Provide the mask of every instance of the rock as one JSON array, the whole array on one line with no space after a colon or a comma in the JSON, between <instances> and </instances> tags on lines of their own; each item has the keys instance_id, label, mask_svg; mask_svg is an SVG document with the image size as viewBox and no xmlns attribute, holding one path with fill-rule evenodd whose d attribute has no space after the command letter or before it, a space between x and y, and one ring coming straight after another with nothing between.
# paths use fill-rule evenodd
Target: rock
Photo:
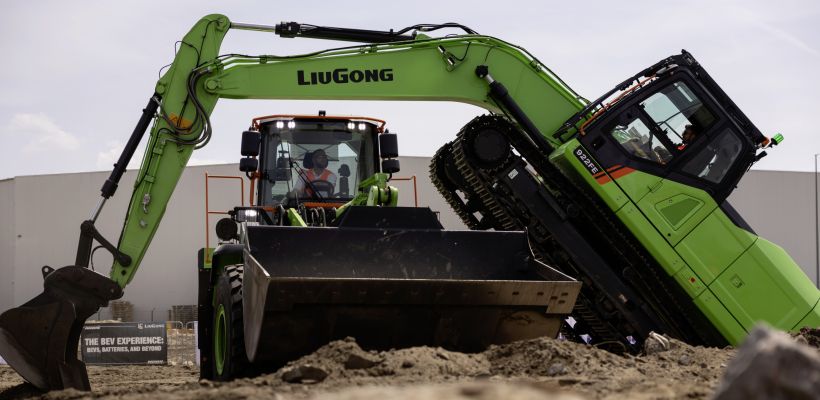
<instances>
[{"instance_id":1,"label":"rock","mask_svg":"<svg viewBox=\"0 0 820 400\"><path fill-rule=\"evenodd\" d=\"M320 368L309 365L301 365L289 368L283 371L282 376L282 380L288 383L307 383L309 384L322 382L329 375L326 371Z\"/></svg>"},{"instance_id":2,"label":"rock","mask_svg":"<svg viewBox=\"0 0 820 400\"><path fill-rule=\"evenodd\" d=\"M669 350L670 346L669 339L661 335L654 332L650 332L644 343L644 353L648 355L655 354Z\"/></svg>"},{"instance_id":3,"label":"rock","mask_svg":"<svg viewBox=\"0 0 820 400\"><path fill-rule=\"evenodd\" d=\"M401 368L403 368L405 369L414 367L414 363L412 361L408 360L404 360L401 364Z\"/></svg>"},{"instance_id":4,"label":"rock","mask_svg":"<svg viewBox=\"0 0 820 400\"><path fill-rule=\"evenodd\" d=\"M739 349L734 359L729 363L721 383L715 394L714 400L797 399L816 399L820 390L820 355L814 349L796 342L786 334L761 325L753 330Z\"/></svg>"},{"instance_id":5,"label":"rock","mask_svg":"<svg viewBox=\"0 0 820 400\"><path fill-rule=\"evenodd\" d=\"M688 366L692 364L692 360L691 357L685 354L678 358L678 364L682 366Z\"/></svg>"},{"instance_id":6,"label":"rock","mask_svg":"<svg viewBox=\"0 0 820 400\"><path fill-rule=\"evenodd\" d=\"M374 356L366 353L364 354L357 354L349 354L347 359L344 364L345 369L353 370L356 369L365 369L370 368L379 364L383 361Z\"/></svg>"},{"instance_id":7,"label":"rock","mask_svg":"<svg viewBox=\"0 0 820 400\"><path fill-rule=\"evenodd\" d=\"M566 368L564 364L559 362L550 365L547 371L547 375L550 376L562 375L566 373Z\"/></svg>"}]
</instances>

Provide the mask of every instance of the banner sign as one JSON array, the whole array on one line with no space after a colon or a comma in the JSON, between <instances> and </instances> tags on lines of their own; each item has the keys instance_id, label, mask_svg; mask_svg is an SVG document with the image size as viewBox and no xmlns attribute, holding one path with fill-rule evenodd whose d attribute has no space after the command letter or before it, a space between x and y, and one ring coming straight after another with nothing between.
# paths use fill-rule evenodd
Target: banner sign
<instances>
[{"instance_id":1,"label":"banner sign","mask_svg":"<svg viewBox=\"0 0 820 400\"><path fill-rule=\"evenodd\" d=\"M167 331L164 323L150 322L126 322L124 323L110 323L86 324L83 329L81 337L81 348L83 361L87 364L94 365L152 365L167 364Z\"/></svg>"}]
</instances>

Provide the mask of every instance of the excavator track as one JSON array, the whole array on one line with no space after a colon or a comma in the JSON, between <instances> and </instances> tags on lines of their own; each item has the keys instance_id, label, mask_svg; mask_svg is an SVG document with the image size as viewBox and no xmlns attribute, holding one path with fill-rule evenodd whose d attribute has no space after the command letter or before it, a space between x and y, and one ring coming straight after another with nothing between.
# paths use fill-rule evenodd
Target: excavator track
<instances>
[{"instance_id":1,"label":"excavator track","mask_svg":"<svg viewBox=\"0 0 820 400\"><path fill-rule=\"evenodd\" d=\"M452 164L452 142L448 142L439 149L434 156L430 165L430 178L433 184L436 189L469 229L473 230L480 229L480 224L478 219L473 215L469 211L466 203L457 195L456 190L463 190L459 185L450 178L446 171L448 164Z\"/></svg>"},{"instance_id":2,"label":"excavator track","mask_svg":"<svg viewBox=\"0 0 820 400\"><path fill-rule=\"evenodd\" d=\"M543 162L528 167L538 170L537 175L562 208L569 209L574 207L578 215L573 218L584 222L581 226L591 227L586 233L607 243L607 255L616 258L615 264L628 266L617 272L624 276L626 271L635 278L626 280L645 300L644 308L650 308L654 318L659 318L656 330L666 331L693 343L724 344L725 340L708 324L698 324L698 330L693 330L687 323L704 317L693 306L687 307L679 302L668 277L660 276L660 270L635 243L635 239L619 225L594 197L571 184L555 166L548 162L548 154L532 145L518 128L501 116L480 116L461 129L455 141L447 144L436 154L431 165L431 178L459 216L469 213L468 206L450 191L455 186L478 199L483 209L480 214L490 216L495 222L491 228L502 230L528 228L533 242L533 251L539 259L574 275L585 283L572 315L579 322L571 332L576 336L588 332L599 342L618 342L635 350L635 344L626 337L635 336L636 329L612 307L611 298L583 269L573 264L569 257L554 257L546 254L561 254L560 245L550 237L549 231L527 212L527 206L511 196L503 196L493 182L498 181L496 175L505 168L484 169L479 167L469 151L469 135L477 129L495 124L505 130L514 129L509 134L513 148L531 156L536 152ZM447 160L455 164L460 179L468 185L468 190L454 182L451 171L450 177L441 175L441 163ZM514 155L502 164L506 166L520 157ZM685 315L685 319L680 321L670 315ZM475 209L474 199L470 200L470 208ZM472 230L477 225L468 223Z\"/></svg>"},{"instance_id":3,"label":"excavator track","mask_svg":"<svg viewBox=\"0 0 820 400\"><path fill-rule=\"evenodd\" d=\"M535 159L538 164L537 169L545 184L558 189L557 193L567 198L563 200L569 204L580 205L581 226L589 227L597 231L596 240L604 240L610 245L606 247L630 266L620 270L622 275L634 275L635 278L626 280L637 288L654 312L654 316L662 319L668 332L690 343L722 346L727 344L726 340L696 307L691 303L682 288L670 277L660 267L615 216L591 190L586 190L571 183L565 175L553 164L548 161L549 153L537 147L528 149L529 154L537 152ZM518 145L525 146L531 142L521 140ZM687 299L683 304L679 299ZM659 327L662 331L664 326Z\"/></svg>"},{"instance_id":4,"label":"excavator track","mask_svg":"<svg viewBox=\"0 0 820 400\"><path fill-rule=\"evenodd\" d=\"M522 230L526 228L531 232L545 229L539 225L537 220L524 217L509 207L505 207L492 192L492 188L487 185L488 180L487 175L498 171L521 159L513 154L494 168L488 170L475 168L469 161L467 149L470 134L483 127L497 123L500 117L487 116L480 117L464 127L458 134L455 141L445 144L433 158L430 169L432 182L454 210L471 229L475 229L479 225L467 206L451 189L457 188L471 196L470 205L473 206L474 199L480 200L482 209L479 213L486 216L482 221L491 218L495 223L491 226L485 227L499 230ZM578 338L585 333L591 335L597 343L612 343L622 341L628 334L617 330L600 311L595 310L593 299L598 298L604 295L586 280L572 313L576 322L573 327L565 326L565 337ZM554 266L557 261L541 250L546 246L542 237L533 247L533 252L538 260ZM454 162L461 179L469 187L461 187L451 178L452 174L445 174L447 162ZM578 277L582 273L576 266L561 262L561 269ZM622 350L625 346L616 346L613 350ZM550 247L557 247L553 242Z\"/></svg>"}]
</instances>

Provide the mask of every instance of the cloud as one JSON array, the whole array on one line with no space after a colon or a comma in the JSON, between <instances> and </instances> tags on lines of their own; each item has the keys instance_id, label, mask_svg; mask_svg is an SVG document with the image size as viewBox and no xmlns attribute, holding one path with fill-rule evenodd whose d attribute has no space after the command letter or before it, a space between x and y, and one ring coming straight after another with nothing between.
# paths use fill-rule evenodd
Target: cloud
<instances>
[{"instance_id":1,"label":"cloud","mask_svg":"<svg viewBox=\"0 0 820 400\"><path fill-rule=\"evenodd\" d=\"M27 153L37 152L44 149L53 150L77 150L80 146L80 142L77 137L69 133L56 124L50 117L43 113L18 113L13 115L10 121L3 129L6 135L13 135L17 137L28 136L29 140L23 147L23 151Z\"/></svg>"},{"instance_id":2,"label":"cloud","mask_svg":"<svg viewBox=\"0 0 820 400\"><path fill-rule=\"evenodd\" d=\"M820 55L820 52L806 41L791 33L786 29L777 26L769 21L776 16L768 14L762 14L746 6L735 6L729 8L729 14L736 16L749 25L754 26L766 32L775 38L794 47L814 56ZM797 23L793 17L785 21L781 21L776 25L784 25Z\"/></svg>"},{"instance_id":3,"label":"cloud","mask_svg":"<svg viewBox=\"0 0 820 400\"><path fill-rule=\"evenodd\" d=\"M758 26L762 29L790 44L812 55L816 56L820 55L820 52L801 39L794 35L767 23L759 22Z\"/></svg>"},{"instance_id":4,"label":"cloud","mask_svg":"<svg viewBox=\"0 0 820 400\"><path fill-rule=\"evenodd\" d=\"M108 143L107 149L97 153L96 167L101 170L111 170L118 159L124 148L123 142L113 141ZM137 151L128 164L127 169L135 169L139 168L141 157L141 153Z\"/></svg>"},{"instance_id":5,"label":"cloud","mask_svg":"<svg viewBox=\"0 0 820 400\"><path fill-rule=\"evenodd\" d=\"M97 153L96 163L96 167L101 170L110 170L119 158L124 146L123 142L115 141L108 142L106 149ZM198 165L208 165L229 164L230 162L221 159L211 158L203 158L191 157L187 165L191 166ZM137 150L127 166L127 169L139 169L144 149Z\"/></svg>"},{"instance_id":6,"label":"cloud","mask_svg":"<svg viewBox=\"0 0 820 400\"><path fill-rule=\"evenodd\" d=\"M189 159L188 166L203 165L211 165L226 164L230 164L231 162L220 159L208 158L198 158L193 156Z\"/></svg>"}]
</instances>

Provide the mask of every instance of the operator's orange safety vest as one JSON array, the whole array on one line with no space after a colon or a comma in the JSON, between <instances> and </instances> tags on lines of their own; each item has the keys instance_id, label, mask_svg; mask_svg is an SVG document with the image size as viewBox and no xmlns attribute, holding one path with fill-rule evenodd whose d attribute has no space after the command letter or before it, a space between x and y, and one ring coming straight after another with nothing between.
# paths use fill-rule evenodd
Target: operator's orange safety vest
<instances>
[{"instance_id":1,"label":"operator's orange safety vest","mask_svg":"<svg viewBox=\"0 0 820 400\"><path fill-rule=\"evenodd\" d=\"M315 174L313 169L309 169L306 173L307 180L305 189L305 193L311 196L313 195L313 191L307 183L312 182L318 180L329 181L331 174L331 170L325 169L317 178Z\"/></svg>"}]
</instances>

